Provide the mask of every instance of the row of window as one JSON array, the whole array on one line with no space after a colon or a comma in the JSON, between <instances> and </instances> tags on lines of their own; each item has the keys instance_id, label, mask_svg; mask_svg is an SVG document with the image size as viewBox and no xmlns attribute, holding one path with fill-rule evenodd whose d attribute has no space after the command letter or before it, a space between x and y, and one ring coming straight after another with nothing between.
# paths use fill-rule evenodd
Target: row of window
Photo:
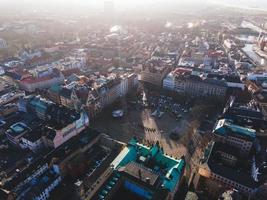
<instances>
[{"instance_id":1,"label":"row of window","mask_svg":"<svg viewBox=\"0 0 267 200\"><path fill-rule=\"evenodd\" d=\"M227 185L227 186L235 188L240 190L244 192L250 192L251 190L251 189L247 187L235 182L221 176L214 174L212 174L211 177L213 180L218 181L222 183Z\"/></svg>"}]
</instances>

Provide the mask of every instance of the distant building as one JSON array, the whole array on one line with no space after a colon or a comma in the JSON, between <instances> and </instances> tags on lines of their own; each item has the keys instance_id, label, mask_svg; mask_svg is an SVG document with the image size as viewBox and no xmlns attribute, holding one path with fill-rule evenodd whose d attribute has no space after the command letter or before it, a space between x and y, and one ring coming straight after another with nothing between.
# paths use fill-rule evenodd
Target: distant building
<instances>
[{"instance_id":1,"label":"distant building","mask_svg":"<svg viewBox=\"0 0 267 200\"><path fill-rule=\"evenodd\" d=\"M239 76L237 75L223 75L210 73L207 77L210 78L224 81L226 83L227 87L235 91L239 91L237 90L244 91L245 89L245 84L242 82L241 81Z\"/></svg>"},{"instance_id":2,"label":"distant building","mask_svg":"<svg viewBox=\"0 0 267 200\"><path fill-rule=\"evenodd\" d=\"M19 99L20 98L25 96L25 92L23 91L11 91L4 94L5 95L0 96L0 105L4 105L13 102L11 101L15 101Z\"/></svg>"},{"instance_id":3,"label":"distant building","mask_svg":"<svg viewBox=\"0 0 267 200\"><path fill-rule=\"evenodd\" d=\"M4 117L12 114L18 111L18 108L16 104L14 103L8 103L10 104L1 105L0 108L0 117Z\"/></svg>"},{"instance_id":4,"label":"distant building","mask_svg":"<svg viewBox=\"0 0 267 200\"><path fill-rule=\"evenodd\" d=\"M26 51L26 50L22 52L21 51L20 56L21 60L25 62L26 60L30 60L34 58L35 57L40 57L42 56L42 52L40 51Z\"/></svg>"},{"instance_id":5,"label":"distant building","mask_svg":"<svg viewBox=\"0 0 267 200\"><path fill-rule=\"evenodd\" d=\"M176 92L180 94L198 97L213 97L222 100L225 98L227 90L227 86L226 82L221 80L209 78L201 78L200 76L196 75L192 75L193 73L192 69L182 68L177 68L166 76L163 81L163 88L172 91Z\"/></svg>"},{"instance_id":6,"label":"distant building","mask_svg":"<svg viewBox=\"0 0 267 200\"><path fill-rule=\"evenodd\" d=\"M233 40L228 39L224 40L223 45L223 46L226 50L228 52L232 50L234 50L238 47L237 46Z\"/></svg>"},{"instance_id":7,"label":"distant building","mask_svg":"<svg viewBox=\"0 0 267 200\"><path fill-rule=\"evenodd\" d=\"M163 80L166 76L171 70L171 67L166 67L148 66L143 66L142 69L140 79L140 81L154 85L162 88Z\"/></svg>"},{"instance_id":8,"label":"distant building","mask_svg":"<svg viewBox=\"0 0 267 200\"><path fill-rule=\"evenodd\" d=\"M41 130L39 131L31 131L23 135L21 139L20 146L23 148L28 149L34 152L35 152L42 148L43 146L42 132Z\"/></svg>"},{"instance_id":9,"label":"distant building","mask_svg":"<svg viewBox=\"0 0 267 200\"><path fill-rule=\"evenodd\" d=\"M36 73L29 77L26 77L20 80L19 82L19 86L24 90L28 92L33 92L37 90L38 89L42 89L49 88L53 85L58 84L62 84L64 81L64 77L63 75L58 69L54 68L52 69L48 69L44 71L37 71Z\"/></svg>"},{"instance_id":10,"label":"distant building","mask_svg":"<svg viewBox=\"0 0 267 200\"><path fill-rule=\"evenodd\" d=\"M6 41L4 39L0 38L0 49L3 49L7 47L8 46Z\"/></svg>"},{"instance_id":11,"label":"distant building","mask_svg":"<svg viewBox=\"0 0 267 200\"><path fill-rule=\"evenodd\" d=\"M0 76L6 73L5 72L5 71L3 67L1 65L0 68Z\"/></svg>"}]
</instances>

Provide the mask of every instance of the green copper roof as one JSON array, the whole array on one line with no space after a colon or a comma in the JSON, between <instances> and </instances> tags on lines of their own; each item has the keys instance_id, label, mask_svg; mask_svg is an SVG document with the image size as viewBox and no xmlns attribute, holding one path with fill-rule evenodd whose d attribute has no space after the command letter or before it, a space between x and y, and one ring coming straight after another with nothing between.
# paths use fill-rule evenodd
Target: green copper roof
<instances>
[{"instance_id":1,"label":"green copper roof","mask_svg":"<svg viewBox=\"0 0 267 200\"><path fill-rule=\"evenodd\" d=\"M214 131L216 134L225 135L232 133L233 134L239 134L239 135L248 137L252 139L255 139L256 137L256 131L253 129L248 128L233 124L232 124L230 120L224 119L222 119L218 121L215 127Z\"/></svg>"},{"instance_id":2,"label":"green copper roof","mask_svg":"<svg viewBox=\"0 0 267 200\"><path fill-rule=\"evenodd\" d=\"M134 139L132 139L129 143L122 151L112 163L111 165L113 166L115 170L121 167L123 167L132 161L137 161L140 157L144 157L147 159L152 159L155 161L155 165L151 169L155 171L155 174L158 168L164 168L164 169L167 173L164 174L160 173L160 178L162 182L162 186L166 189L171 192L175 189L175 187L180 180L183 174L183 172L185 165L185 161L182 159L177 160L177 159L171 157L165 154L158 144L156 144L151 147L149 147L139 143Z\"/></svg>"}]
</instances>

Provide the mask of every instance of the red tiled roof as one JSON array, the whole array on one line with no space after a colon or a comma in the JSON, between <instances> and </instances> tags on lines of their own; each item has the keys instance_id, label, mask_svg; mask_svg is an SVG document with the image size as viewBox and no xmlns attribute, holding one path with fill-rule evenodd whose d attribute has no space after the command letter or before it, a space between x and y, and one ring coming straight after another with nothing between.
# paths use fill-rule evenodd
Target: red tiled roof
<instances>
[{"instance_id":1,"label":"red tiled roof","mask_svg":"<svg viewBox=\"0 0 267 200\"><path fill-rule=\"evenodd\" d=\"M19 82L28 84L42 82L52 79L56 77L58 77L61 75L54 73L51 74L43 77L38 77L36 78L32 76L31 77L27 77L21 80L21 81Z\"/></svg>"},{"instance_id":2,"label":"red tiled roof","mask_svg":"<svg viewBox=\"0 0 267 200\"><path fill-rule=\"evenodd\" d=\"M45 76L45 77L36 78L32 77L29 77L24 79L19 82L29 84L31 83L35 83L42 82L53 78L49 76Z\"/></svg>"}]
</instances>

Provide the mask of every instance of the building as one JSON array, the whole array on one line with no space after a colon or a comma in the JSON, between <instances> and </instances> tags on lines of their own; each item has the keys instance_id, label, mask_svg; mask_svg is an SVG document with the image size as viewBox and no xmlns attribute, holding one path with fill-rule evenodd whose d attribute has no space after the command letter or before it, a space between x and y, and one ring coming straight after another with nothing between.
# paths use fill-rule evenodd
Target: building
<instances>
[{"instance_id":1,"label":"building","mask_svg":"<svg viewBox=\"0 0 267 200\"><path fill-rule=\"evenodd\" d=\"M63 144L67 141L73 137L77 135L86 128L89 124L89 118L86 113L87 112L83 111L80 113L76 113L70 110L63 109L61 110L54 110L51 114L55 116L55 118L49 121L50 128L49 126L47 126L43 129L44 133L44 142L46 146L50 146L51 147L56 148Z\"/></svg>"},{"instance_id":2,"label":"building","mask_svg":"<svg viewBox=\"0 0 267 200\"><path fill-rule=\"evenodd\" d=\"M0 98L0 105L8 104L9 103L13 101L15 101L24 96L25 96L25 92L21 91L10 91L10 92L3 94Z\"/></svg>"},{"instance_id":3,"label":"building","mask_svg":"<svg viewBox=\"0 0 267 200\"><path fill-rule=\"evenodd\" d=\"M19 81L19 86L24 90L28 92L33 92L37 90L38 89L42 89L49 88L54 85L56 84L60 84L64 83L64 77L63 75L58 69L54 68L48 68L50 69L46 69L43 71L38 70L33 73L32 74L31 76L27 77L24 78Z\"/></svg>"},{"instance_id":4,"label":"building","mask_svg":"<svg viewBox=\"0 0 267 200\"><path fill-rule=\"evenodd\" d=\"M185 162L184 158L176 159L165 154L164 154L163 150L158 143L149 147L137 142L137 139L132 139L111 164L109 176L105 176L105 181L97 190L90 193L91 197L88 198L93 200L98 199L123 199L127 198L136 199L173 199L178 190L184 175L185 166Z\"/></svg>"},{"instance_id":5,"label":"building","mask_svg":"<svg viewBox=\"0 0 267 200\"><path fill-rule=\"evenodd\" d=\"M9 104L1 105L0 108L0 117L4 117L12 114L18 111L18 108L16 104L14 103L7 103Z\"/></svg>"},{"instance_id":6,"label":"building","mask_svg":"<svg viewBox=\"0 0 267 200\"><path fill-rule=\"evenodd\" d=\"M0 38L0 49L3 49L7 47L8 46L6 41L4 39Z\"/></svg>"},{"instance_id":7,"label":"building","mask_svg":"<svg viewBox=\"0 0 267 200\"><path fill-rule=\"evenodd\" d=\"M247 79L252 81L263 82L267 80L267 73L248 73L247 78Z\"/></svg>"},{"instance_id":8,"label":"building","mask_svg":"<svg viewBox=\"0 0 267 200\"><path fill-rule=\"evenodd\" d=\"M235 90L239 90L244 91L245 89L245 84L242 82L241 81L239 76L237 75L227 75L213 74L211 73L206 76L209 78L213 78L211 79L217 78L215 79L225 81L226 84L229 89Z\"/></svg>"},{"instance_id":9,"label":"building","mask_svg":"<svg viewBox=\"0 0 267 200\"><path fill-rule=\"evenodd\" d=\"M7 137L7 138L11 144L18 146L22 137L27 133L31 131L31 130L25 123L21 122L18 122L16 123L11 126L10 127L5 133Z\"/></svg>"},{"instance_id":10,"label":"building","mask_svg":"<svg viewBox=\"0 0 267 200\"><path fill-rule=\"evenodd\" d=\"M35 152L42 148L43 146L42 132L40 131L30 131L22 136L21 139L20 146L25 149L28 149L34 152Z\"/></svg>"},{"instance_id":11,"label":"building","mask_svg":"<svg viewBox=\"0 0 267 200\"><path fill-rule=\"evenodd\" d=\"M34 50L28 51L24 50L24 51L20 53L20 57L23 62L27 61L25 60L30 60L34 58L35 57L40 57L42 56L42 52L37 50L38 51L32 51Z\"/></svg>"},{"instance_id":12,"label":"building","mask_svg":"<svg viewBox=\"0 0 267 200\"><path fill-rule=\"evenodd\" d=\"M36 116L41 120L45 120L46 124L39 127L39 130L42 134L44 145L56 148L61 145L67 141L71 138L77 135L89 125L89 118L85 111L83 110L79 113L75 111L63 106L59 106L49 101L38 96L28 96L20 100L19 105L19 110L25 113ZM24 138L24 142L26 142L26 138ZM29 145L29 141L26 145Z\"/></svg>"},{"instance_id":13,"label":"building","mask_svg":"<svg viewBox=\"0 0 267 200\"><path fill-rule=\"evenodd\" d=\"M224 49L225 47L226 52L228 52L236 49L237 47L237 46L233 40L228 39L224 40L223 45Z\"/></svg>"},{"instance_id":14,"label":"building","mask_svg":"<svg viewBox=\"0 0 267 200\"><path fill-rule=\"evenodd\" d=\"M111 104L115 101L121 97L125 96L130 91L137 86L138 82L137 75L135 74L130 74L126 73L118 77L112 74L107 76L101 76L95 79L90 80L89 78L86 78L88 82L82 81L73 81L67 85L63 86L55 85L50 88L48 92L49 98L56 102L69 108L74 109L78 111L82 108L88 112L91 119L92 119L98 115L101 112L103 108Z\"/></svg>"},{"instance_id":15,"label":"building","mask_svg":"<svg viewBox=\"0 0 267 200\"><path fill-rule=\"evenodd\" d=\"M163 80L166 76L171 70L171 67L167 66L143 66L142 69L140 77L140 81L154 85L162 88Z\"/></svg>"},{"instance_id":16,"label":"building","mask_svg":"<svg viewBox=\"0 0 267 200\"><path fill-rule=\"evenodd\" d=\"M266 120L264 119L264 115L261 110L259 104L253 99L245 103L243 103L239 102L237 98L235 96L231 96L228 101L224 109L223 114L224 118L230 119L234 121L234 123L236 123L240 125L244 125L251 126L254 128L261 129L265 129L266 127Z\"/></svg>"},{"instance_id":17,"label":"building","mask_svg":"<svg viewBox=\"0 0 267 200\"><path fill-rule=\"evenodd\" d=\"M193 75L195 72L192 71L192 69L182 68L177 68L166 76L163 81L163 88L167 90L173 91L177 93L190 96L208 98L212 97L217 99L224 100L227 90L227 85L224 81L216 79L211 78L207 78L200 75Z\"/></svg>"},{"instance_id":18,"label":"building","mask_svg":"<svg viewBox=\"0 0 267 200\"><path fill-rule=\"evenodd\" d=\"M23 199L32 200L45 200L49 199L51 192L61 183L62 177L61 177L59 169L57 165L54 165L50 168L46 162L45 164L38 166L34 169L33 169L29 175L29 176L25 177L18 182L18 184L10 186L8 185L6 186L5 191L9 191L8 192L7 198L3 199L4 200L25 200Z\"/></svg>"},{"instance_id":19,"label":"building","mask_svg":"<svg viewBox=\"0 0 267 200\"><path fill-rule=\"evenodd\" d=\"M261 168L262 162L255 159L255 155L249 156L244 157L235 146L219 142L211 142L207 147L204 153L203 158L199 167L198 174L200 175L198 189L203 189L205 188L209 191L205 191L214 198L218 197L222 192L228 189L234 189L247 196L248 196L257 188L261 185L264 178L265 171L263 166Z\"/></svg>"},{"instance_id":20,"label":"building","mask_svg":"<svg viewBox=\"0 0 267 200\"><path fill-rule=\"evenodd\" d=\"M188 68L183 68L179 67L181 68L177 68L168 74L163 80L163 87L164 89L174 91L176 82L176 77L180 75L190 74L192 73L192 69Z\"/></svg>"},{"instance_id":21,"label":"building","mask_svg":"<svg viewBox=\"0 0 267 200\"><path fill-rule=\"evenodd\" d=\"M233 124L230 120L225 119L221 119L216 122L213 132L215 137L215 140L220 141L224 143L232 145L236 147L242 151L244 153L248 154L250 151L256 139L256 131L252 129Z\"/></svg>"},{"instance_id":22,"label":"building","mask_svg":"<svg viewBox=\"0 0 267 200\"><path fill-rule=\"evenodd\" d=\"M263 91L261 92L260 92L254 95L254 99L256 100L259 105L259 108L260 106L262 112L264 115L264 119L267 120L267 91Z\"/></svg>"}]
</instances>

